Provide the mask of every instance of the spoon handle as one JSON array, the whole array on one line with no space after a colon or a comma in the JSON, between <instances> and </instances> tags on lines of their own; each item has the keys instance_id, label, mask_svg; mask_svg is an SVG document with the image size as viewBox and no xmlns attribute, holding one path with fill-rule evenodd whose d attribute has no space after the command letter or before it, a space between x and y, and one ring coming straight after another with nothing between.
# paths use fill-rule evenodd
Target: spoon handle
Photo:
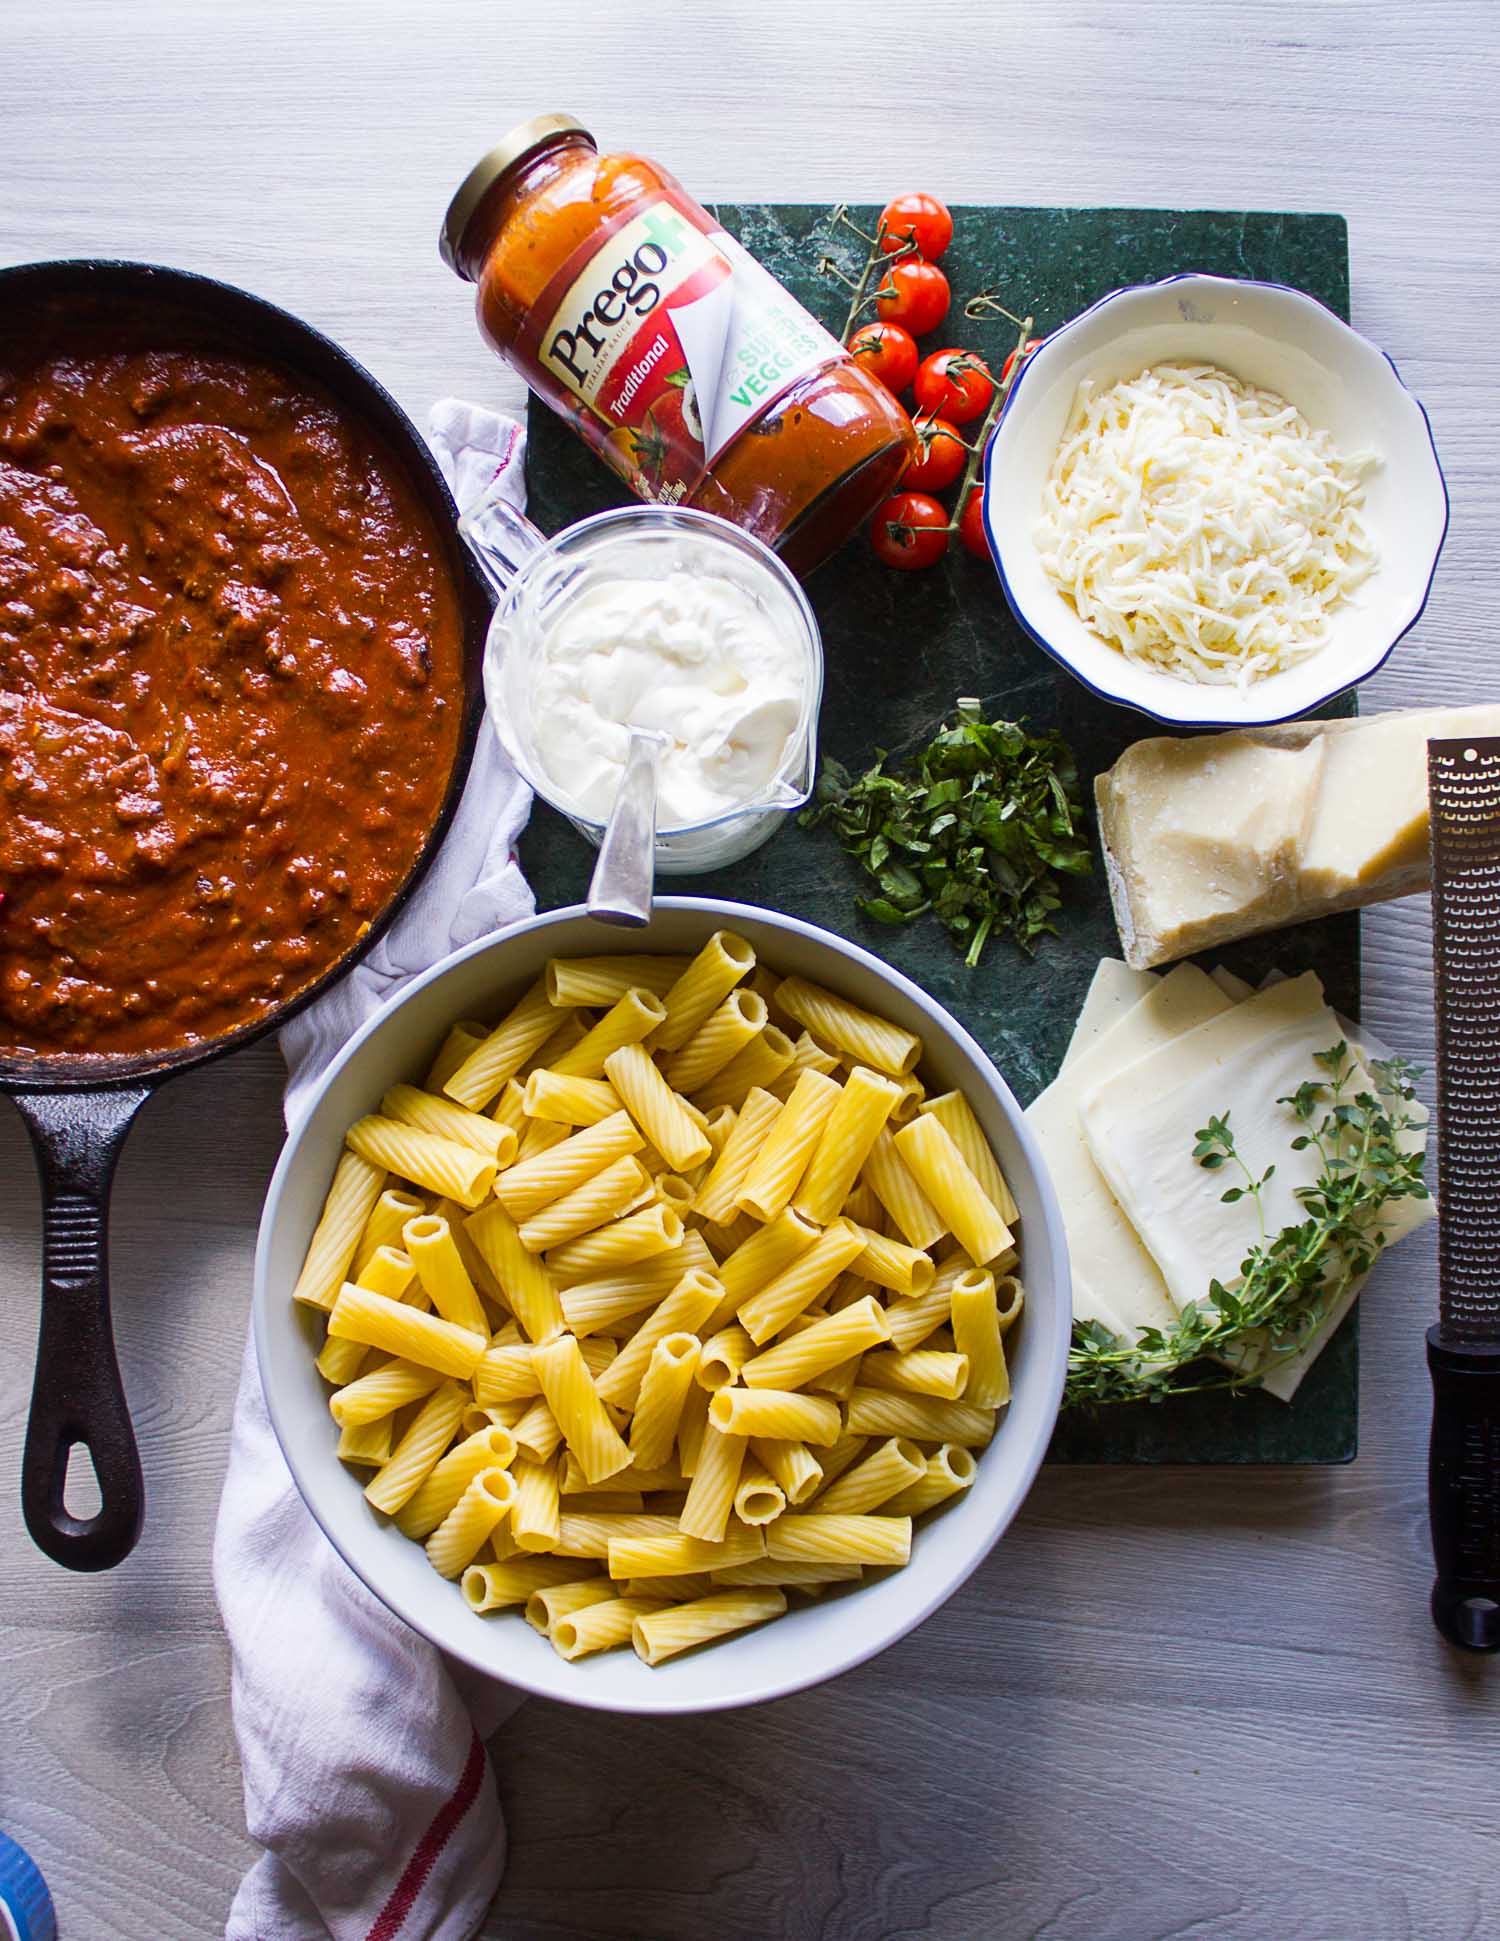
<instances>
[{"instance_id":1,"label":"spoon handle","mask_svg":"<svg viewBox=\"0 0 1500 1941\"><path fill-rule=\"evenodd\" d=\"M633 729L627 760L590 884L587 900L588 913L602 922L629 926L643 926L651 916L659 764L665 738L652 731Z\"/></svg>"}]
</instances>

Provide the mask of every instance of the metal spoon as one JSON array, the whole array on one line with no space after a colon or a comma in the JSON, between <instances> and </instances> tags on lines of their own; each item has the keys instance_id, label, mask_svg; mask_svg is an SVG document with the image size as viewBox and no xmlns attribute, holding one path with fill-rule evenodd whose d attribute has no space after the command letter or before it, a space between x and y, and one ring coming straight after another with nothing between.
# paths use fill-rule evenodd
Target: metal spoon
<instances>
[{"instance_id":1,"label":"metal spoon","mask_svg":"<svg viewBox=\"0 0 1500 1941\"><path fill-rule=\"evenodd\" d=\"M627 759L591 880L586 906L590 915L605 923L639 927L650 921L654 872L654 845L660 759L668 737L656 731L632 727Z\"/></svg>"}]
</instances>

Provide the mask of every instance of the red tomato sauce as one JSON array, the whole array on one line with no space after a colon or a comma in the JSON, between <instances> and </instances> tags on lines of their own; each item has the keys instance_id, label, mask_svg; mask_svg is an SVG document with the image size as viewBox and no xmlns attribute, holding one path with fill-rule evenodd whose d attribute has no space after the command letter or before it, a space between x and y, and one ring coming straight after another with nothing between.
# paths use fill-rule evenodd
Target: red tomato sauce
<instances>
[{"instance_id":1,"label":"red tomato sauce","mask_svg":"<svg viewBox=\"0 0 1500 1941\"><path fill-rule=\"evenodd\" d=\"M131 1053L185 1046L249 1023L315 980L355 944L412 866L446 790L463 719L462 632L438 537L392 460L325 395L274 367L195 349L101 350L0 345L0 1052Z\"/></svg>"}]
</instances>

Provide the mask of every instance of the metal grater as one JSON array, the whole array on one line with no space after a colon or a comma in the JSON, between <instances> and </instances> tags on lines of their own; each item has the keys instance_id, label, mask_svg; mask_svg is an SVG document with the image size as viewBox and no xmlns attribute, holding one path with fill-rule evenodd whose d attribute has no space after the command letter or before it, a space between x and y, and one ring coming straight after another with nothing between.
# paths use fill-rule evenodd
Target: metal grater
<instances>
[{"instance_id":1,"label":"metal grater","mask_svg":"<svg viewBox=\"0 0 1500 1941\"><path fill-rule=\"evenodd\" d=\"M1436 1574L1431 1604L1435 1624L1448 1641L1474 1651L1500 1649L1500 738L1429 742L1428 754L1437 1044L1440 1321L1427 1335L1434 1404L1429 1470L1429 1501Z\"/></svg>"}]
</instances>

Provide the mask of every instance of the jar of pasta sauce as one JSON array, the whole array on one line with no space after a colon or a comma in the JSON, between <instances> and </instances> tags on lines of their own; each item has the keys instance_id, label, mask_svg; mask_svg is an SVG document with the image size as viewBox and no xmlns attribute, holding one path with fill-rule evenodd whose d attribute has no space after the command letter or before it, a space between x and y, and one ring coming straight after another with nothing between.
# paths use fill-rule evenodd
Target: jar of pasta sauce
<instances>
[{"instance_id":1,"label":"jar of pasta sauce","mask_svg":"<svg viewBox=\"0 0 1500 1941\"><path fill-rule=\"evenodd\" d=\"M483 335L645 501L703 509L732 521L778 552L794 571L804 574L834 550L888 493L919 445L909 420L896 399L661 167L635 154L600 155L592 136L571 117L552 113L523 123L472 170L447 209L441 252L454 271L478 285L477 312Z\"/></svg>"}]
</instances>

